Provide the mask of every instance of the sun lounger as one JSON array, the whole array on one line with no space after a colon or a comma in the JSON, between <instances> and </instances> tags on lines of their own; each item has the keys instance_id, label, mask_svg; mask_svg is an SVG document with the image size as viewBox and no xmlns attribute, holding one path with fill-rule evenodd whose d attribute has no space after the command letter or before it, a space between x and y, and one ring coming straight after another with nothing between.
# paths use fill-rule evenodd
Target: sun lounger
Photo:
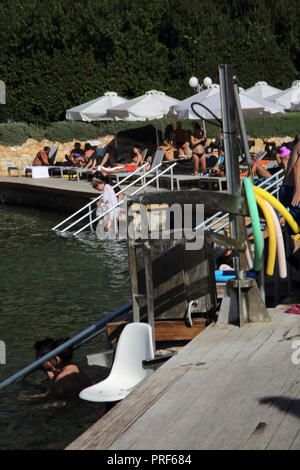
<instances>
[{"instance_id":1,"label":"sun lounger","mask_svg":"<svg viewBox=\"0 0 300 470\"><path fill-rule=\"evenodd\" d=\"M181 190L184 183L191 183L187 186L196 185L200 188L210 190L210 191L217 190L222 192L227 190L227 177L214 177L195 175L184 175L174 174L173 179L176 184L177 190ZM164 181L171 184L171 180L172 176L170 175L164 175L160 178L163 183Z\"/></svg>"}]
</instances>

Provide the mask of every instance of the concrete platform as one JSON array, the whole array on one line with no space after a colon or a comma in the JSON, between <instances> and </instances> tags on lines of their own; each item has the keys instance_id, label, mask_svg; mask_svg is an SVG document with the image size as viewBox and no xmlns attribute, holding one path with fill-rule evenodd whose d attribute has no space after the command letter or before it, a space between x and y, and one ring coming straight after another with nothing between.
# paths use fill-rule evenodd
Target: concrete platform
<instances>
[{"instance_id":1,"label":"concrete platform","mask_svg":"<svg viewBox=\"0 0 300 470\"><path fill-rule=\"evenodd\" d=\"M92 184L85 179L77 181L76 177L74 180L58 177L35 179L29 177L15 176L2 176L0 179L0 203L12 204L45 209L52 210L70 215L82 207L96 197L100 195L99 191L93 188ZM133 186L126 191L127 196L131 194L139 187ZM149 186L146 191L157 191L157 189ZM120 190L124 190L124 186L120 185Z\"/></svg>"},{"instance_id":2,"label":"concrete platform","mask_svg":"<svg viewBox=\"0 0 300 470\"><path fill-rule=\"evenodd\" d=\"M241 328L230 325L212 324L196 337L175 356L162 366L122 401L115 405L106 415L68 446L68 450L90 449L133 450L252 449L300 449L300 366L292 362L292 355L300 363L300 344L294 342L300 340L300 316L284 313L285 306L269 310L272 322L249 324Z\"/></svg>"},{"instance_id":3,"label":"concrete platform","mask_svg":"<svg viewBox=\"0 0 300 470\"><path fill-rule=\"evenodd\" d=\"M11 204L50 210L68 215L82 207L93 199L99 195L99 191L95 190L90 183L85 180L81 181L70 181L63 178L40 178L34 179L26 177L11 177L0 177L0 203Z\"/></svg>"}]
</instances>

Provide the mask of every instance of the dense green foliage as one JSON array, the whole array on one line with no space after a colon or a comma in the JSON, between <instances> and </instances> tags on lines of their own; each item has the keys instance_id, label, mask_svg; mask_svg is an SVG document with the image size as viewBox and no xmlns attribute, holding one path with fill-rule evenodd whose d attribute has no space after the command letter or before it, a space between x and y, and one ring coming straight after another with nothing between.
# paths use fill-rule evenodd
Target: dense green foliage
<instances>
[{"instance_id":1,"label":"dense green foliage","mask_svg":"<svg viewBox=\"0 0 300 470\"><path fill-rule=\"evenodd\" d=\"M90 140L101 139L101 136L109 134L123 136L140 143L151 142L155 144L156 139L155 135L155 126L157 126L160 139L168 124L169 125L175 126L174 121L165 118L157 122L153 121L143 122L124 122L120 121L116 122L100 122L89 124L82 122L66 121L56 122L52 123L45 127L37 125L22 123L0 123L0 145L22 145L29 137L39 141L46 139L55 142L67 142L75 140L85 141ZM262 138L294 136L300 133L300 113L293 112L285 115L273 116L261 116L245 119L246 128L248 135L252 138ZM207 137L211 138L216 137L218 132L217 127L210 122L206 122ZM187 120L183 122L183 128L187 130L193 130L192 121ZM203 123L198 121L200 125Z\"/></svg>"},{"instance_id":2,"label":"dense green foliage","mask_svg":"<svg viewBox=\"0 0 300 470\"><path fill-rule=\"evenodd\" d=\"M218 63L231 63L242 87L246 88L263 79L273 86L285 88L291 85L292 81L300 78L299 30L300 0L147 0L8 0L0 0L0 79L5 81L7 86L7 104L0 107L0 119L45 124L64 119L66 109L101 95L111 89L128 98L139 95L150 89L159 89L181 100L192 93L187 81L192 74L202 79L208 75L218 82Z\"/></svg>"}]
</instances>

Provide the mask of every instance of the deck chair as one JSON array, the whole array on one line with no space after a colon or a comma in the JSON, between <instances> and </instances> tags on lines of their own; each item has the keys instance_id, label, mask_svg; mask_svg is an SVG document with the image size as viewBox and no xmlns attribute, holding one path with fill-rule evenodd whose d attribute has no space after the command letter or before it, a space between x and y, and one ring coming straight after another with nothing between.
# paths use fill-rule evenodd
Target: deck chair
<instances>
[{"instance_id":1,"label":"deck chair","mask_svg":"<svg viewBox=\"0 0 300 470\"><path fill-rule=\"evenodd\" d=\"M121 334L117 345L115 357L111 371L108 377L102 381L81 391L79 397L82 399L93 402L112 402L122 400L142 382L146 378L153 373L153 370L143 368L142 361L154 359L154 355L152 339L152 329L150 325L145 323L129 323L124 329Z\"/></svg>"},{"instance_id":2,"label":"deck chair","mask_svg":"<svg viewBox=\"0 0 300 470\"><path fill-rule=\"evenodd\" d=\"M116 180L118 184L126 177L131 173L123 170L122 172L114 173L108 175L108 177L112 180ZM143 164L147 162L145 161L148 151L147 147L146 149L143 150L142 155ZM133 176L132 174L132 178L128 178L128 182L133 178L135 178L140 176L145 173L142 171L140 172L136 172ZM126 165L126 162L123 164Z\"/></svg>"},{"instance_id":3,"label":"deck chair","mask_svg":"<svg viewBox=\"0 0 300 470\"><path fill-rule=\"evenodd\" d=\"M266 156L267 152L265 151L261 151L257 153L254 157L254 161L257 162L261 160Z\"/></svg>"},{"instance_id":4,"label":"deck chair","mask_svg":"<svg viewBox=\"0 0 300 470\"><path fill-rule=\"evenodd\" d=\"M58 148L58 146L50 145L50 151L48 155L48 160L51 166L53 166L55 161L56 156Z\"/></svg>"}]
</instances>

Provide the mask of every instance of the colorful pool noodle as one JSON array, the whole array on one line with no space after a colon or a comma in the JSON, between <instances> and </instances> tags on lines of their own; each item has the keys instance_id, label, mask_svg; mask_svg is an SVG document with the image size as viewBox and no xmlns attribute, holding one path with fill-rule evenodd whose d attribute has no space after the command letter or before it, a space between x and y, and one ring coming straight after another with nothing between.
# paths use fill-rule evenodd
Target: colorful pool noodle
<instances>
[{"instance_id":1,"label":"colorful pool noodle","mask_svg":"<svg viewBox=\"0 0 300 470\"><path fill-rule=\"evenodd\" d=\"M267 191L255 186L253 186L254 192L270 203L278 212L282 214L286 221L290 226L296 235L300 232L300 228L296 221L295 220L286 208L276 198Z\"/></svg>"},{"instance_id":2,"label":"colorful pool noodle","mask_svg":"<svg viewBox=\"0 0 300 470\"><path fill-rule=\"evenodd\" d=\"M275 225L271 214L267 205L266 201L262 198L259 195L255 194L255 198L258 205L262 211L267 224L269 235L269 241L268 256L266 268L266 274L270 276L274 275L274 271L276 256L276 234Z\"/></svg>"},{"instance_id":3,"label":"colorful pool noodle","mask_svg":"<svg viewBox=\"0 0 300 470\"><path fill-rule=\"evenodd\" d=\"M268 206L270 211L273 218L274 223L276 232L277 252L278 264L279 274L280 278L286 278L287 276L287 264L286 259L284 242L283 238L282 231L278 218L274 209L272 205L267 201L265 201Z\"/></svg>"},{"instance_id":4,"label":"colorful pool noodle","mask_svg":"<svg viewBox=\"0 0 300 470\"><path fill-rule=\"evenodd\" d=\"M259 215L257 205L251 180L248 178L244 178L243 181L244 186L251 219L252 226L254 239L254 262L253 269L256 271L260 271L262 262L263 247L262 232L261 232Z\"/></svg>"},{"instance_id":5,"label":"colorful pool noodle","mask_svg":"<svg viewBox=\"0 0 300 470\"><path fill-rule=\"evenodd\" d=\"M215 278L216 282L225 282L230 279L234 279L236 278L236 274L234 270L230 271L220 270L215 270ZM246 274L247 279L248 278L252 278L256 279L257 278L257 274L250 271L249 270Z\"/></svg>"}]
</instances>

